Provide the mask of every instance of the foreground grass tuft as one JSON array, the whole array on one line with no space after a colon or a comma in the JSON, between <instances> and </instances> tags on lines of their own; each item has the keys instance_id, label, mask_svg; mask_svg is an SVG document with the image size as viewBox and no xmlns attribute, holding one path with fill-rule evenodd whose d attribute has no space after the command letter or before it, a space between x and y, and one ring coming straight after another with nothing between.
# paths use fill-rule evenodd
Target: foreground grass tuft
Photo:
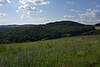
<instances>
[{"instance_id":1,"label":"foreground grass tuft","mask_svg":"<svg viewBox=\"0 0 100 67\"><path fill-rule=\"evenodd\" d=\"M11 44L1 44L0 47L0 67L100 67L100 36L85 36L83 37L76 37L61 39L56 40L52 40L36 42L25 43Z\"/></svg>"}]
</instances>

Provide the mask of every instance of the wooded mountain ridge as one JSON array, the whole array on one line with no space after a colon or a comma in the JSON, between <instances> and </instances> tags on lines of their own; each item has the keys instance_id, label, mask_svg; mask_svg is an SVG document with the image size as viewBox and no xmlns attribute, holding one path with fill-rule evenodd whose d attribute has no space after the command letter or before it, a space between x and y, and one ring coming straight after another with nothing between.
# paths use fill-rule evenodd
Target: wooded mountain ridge
<instances>
[{"instance_id":1,"label":"wooded mountain ridge","mask_svg":"<svg viewBox=\"0 0 100 67\"><path fill-rule=\"evenodd\" d=\"M100 34L100 31L96 30L95 27L96 26L91 25L87 25L78 23L73 21L56 21L58 22L53 22L41 25L9 25L5 26L1 25L0 28L0 43L14 43L25 42L36 41L43 40L54 39L68 37L76 36L89 35L95 35Z\"/></svg>"}]
</instances>

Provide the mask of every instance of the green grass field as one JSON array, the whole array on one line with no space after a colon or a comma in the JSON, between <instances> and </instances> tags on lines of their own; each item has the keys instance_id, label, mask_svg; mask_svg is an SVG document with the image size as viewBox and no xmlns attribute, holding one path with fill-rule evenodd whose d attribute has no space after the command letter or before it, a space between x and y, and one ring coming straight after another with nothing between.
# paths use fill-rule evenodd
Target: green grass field
<instances>
[{"instance_id":1,"label":"green grass field","mask_svg":"<svg viewBox=\"0 0 100 67\"><path fill-rule=\"evenodd\" d=\"M100 37L99 35L97 36L90 36L74 37L61 39L53 40L42 41L25 43L9 44L1 44L0 47L0 67L100 67Z\"/></svg>"}]
</instances>

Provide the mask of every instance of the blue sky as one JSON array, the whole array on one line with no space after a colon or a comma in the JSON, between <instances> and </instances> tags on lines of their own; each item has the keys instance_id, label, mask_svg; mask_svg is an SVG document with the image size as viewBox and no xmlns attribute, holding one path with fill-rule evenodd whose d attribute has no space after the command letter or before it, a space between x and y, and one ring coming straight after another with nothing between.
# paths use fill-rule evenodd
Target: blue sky
<instances>
[{"instance_id":1,"label":"blue sky","mask_svg":"<svg viewBox=\"0 0 100 67\"><path fill-rule=\"evenodd\" d=\"M100 0L0 0L0 25L18 24L42 24L54 21L68 20L77 21L81 23L88 24L93 24L100 23Z\"/></svg>"}]
</instances>

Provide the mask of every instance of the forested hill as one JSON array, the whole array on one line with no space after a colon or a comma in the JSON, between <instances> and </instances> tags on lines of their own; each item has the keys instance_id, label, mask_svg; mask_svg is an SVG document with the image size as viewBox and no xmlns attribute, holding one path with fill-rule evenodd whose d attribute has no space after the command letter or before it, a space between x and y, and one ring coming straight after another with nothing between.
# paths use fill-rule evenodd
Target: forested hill
<instances>
[{"instance_id":1,"label":"forested hill","mask_svg":"<svg viewBox=\"0 0 100 67\"><path fill-rule=\"evenodd\" d=\"M100 26L100 23L99 23L94 26Z\"/></svg>"},{"instance_id":2,"label":"forested hill","mask_svg":"<svg viewBox=\"0 0 100 67\"><path fill-rule=\"evenodd\" d=\"M29 27L34 26L30 24L28 25L0 25L0 31L3 30L14 28L19 27Z\"/></svg>"},{"instance_id":3,"label":"forested hill","mask_svg":"<svg viewBox=\"0 0 100 67\"><path fill-rule=\"evenodd\" d=\"M87 35L91 35L100 34L100 31L97 31L94 26L90 25L86 25L71 21L60 21L58 22L52 22L47 24L41 25L20 25L16 26L18 25L13 26L12 24L12 26L8 26L8 28L5 27L7 27L6 25L3 30L2 28L0 31L0 43L14 43L23 42L36 41L43 40L54 39L66 37L76 36Z\"/></svg>"}]
</instances>

